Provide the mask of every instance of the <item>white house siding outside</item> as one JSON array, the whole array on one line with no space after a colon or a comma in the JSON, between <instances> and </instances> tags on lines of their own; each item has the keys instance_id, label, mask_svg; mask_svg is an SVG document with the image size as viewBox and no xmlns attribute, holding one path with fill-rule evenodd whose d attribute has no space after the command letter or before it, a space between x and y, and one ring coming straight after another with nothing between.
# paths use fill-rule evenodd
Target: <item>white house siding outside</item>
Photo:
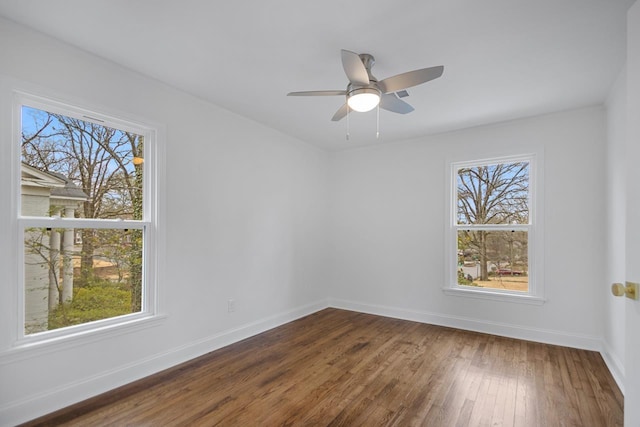
<instances>
[{"instance_id":1,"label":"white house siding outside","mask_svg":"<svg viewBox=\"0 0 640 427\"><path fill-rule=\"evenodd\" d=\"M25 230L24 277L24 290L25 334L47 331L49 310L56 307L60 298L58 282L62 284L62 301L72 300L73 292L73 266L72 257L74 246L74 229L65 229L62 233L52 228L43 234L42 230ZM21 178L21 216L45 216L56 215L72 217L86 196L75 185L59 175L45 172L22 163ZM41 243L36 250L29 249L27 242L36 240Z\"/></svg>"}]
</instances>

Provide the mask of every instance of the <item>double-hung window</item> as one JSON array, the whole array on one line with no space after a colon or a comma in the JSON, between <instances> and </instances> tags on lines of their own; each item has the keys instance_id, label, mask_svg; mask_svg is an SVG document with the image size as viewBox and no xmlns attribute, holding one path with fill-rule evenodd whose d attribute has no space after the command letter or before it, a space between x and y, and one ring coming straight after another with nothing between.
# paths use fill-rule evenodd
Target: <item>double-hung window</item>
<instances>
[{"instance_id":1,"label":"double-hung window","mask_svg":"<svg viewBox=\"0 0 640 427\"><path fill-rule=\"evenodd\" d=\"M156 153L156 129L26 94L17 94L15 105L16 128L15 143L19 154L17 187L18 201L18 243L19 275L17 340L38 340L126 323L152 316L156 311L155 287L156 187L154 164Z\"/></svg>"},{"instance_id":2,"label":"double-hung window","mask_svg":"<svg viewBox=\"0 0 640 427\"><path fill-rule=\"evenodd\" d=\"M447 248L449 259L447 271L448 283L444 290L450 293L510 300L541 302L541 289L536 268L536 253L535 178L535 155L526 155L473 161L455 162L451 164L451 198L449 206L449 231Z\"/></svg>"}]
</instances>

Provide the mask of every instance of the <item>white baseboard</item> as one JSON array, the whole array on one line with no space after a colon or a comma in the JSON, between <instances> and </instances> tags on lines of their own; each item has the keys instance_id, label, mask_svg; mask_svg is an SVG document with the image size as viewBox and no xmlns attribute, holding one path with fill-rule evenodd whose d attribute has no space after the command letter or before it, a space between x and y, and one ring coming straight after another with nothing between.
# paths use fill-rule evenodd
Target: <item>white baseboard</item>
<instances>
[{"instance_id":1,"label":"white baseboard","mask_svg":"<svg viewBox=\"0 0 640 427\"><path fill-rule=\"evenodd\" d=\"M621 391L624 396L625 391L624 384L624 366L621 362L619 358L606 341L603 341L602 346L601 354L608 368Z\"/></svg>"},{"instance_id":2,"label":"white baseboard","mask_svg":"<svg viewBox=\"0 0 640 427\"><path fill-rule=\"evenodd\" d=\"M328 302L325 300L303 306L262 319L257 321L201 339L150 357L77 381L33 395L28 398L0 405L0 426L13 426L47 414L68 406L185 362L228 345L261 333L328 307Z\"/></svg>"},{"instance_id":3,"label":"white baseboard","mask_svg":"<svg viewBox=\"0 0 640 427\"><path fill-rule=\"evenodd\" d=\"M368 304L336 299L329 299L329 306L349 310L389 317L454 328L543 343L596 351L602 351L602 342L600 337L576 334L570 334L560 331L540 329L470 318L439 313L434 313L387 306Z\"/></svg>"}]
</instances>

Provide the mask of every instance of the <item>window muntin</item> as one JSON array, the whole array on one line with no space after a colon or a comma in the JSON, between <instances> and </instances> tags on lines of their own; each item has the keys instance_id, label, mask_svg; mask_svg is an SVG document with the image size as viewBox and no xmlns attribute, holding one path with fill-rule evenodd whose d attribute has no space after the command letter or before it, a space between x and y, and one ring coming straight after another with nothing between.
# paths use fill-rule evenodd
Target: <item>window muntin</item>
<instances>
[{"instance_id":1,"label":"window muntin","mask_svg":"<svg viewBox=\"0 0 640 427\"><path fill-rule=\"evenodd\" d=\"M480 293L503 294L515 296L537 296L533 263L534 211L532 206L534 185L533 175L534 155L505 158L453 163L451 176L452 192L450 237L452 246L448 289Z\"/></svg>"},{"instance_id":2,"label":"window muntin","mask_svg":"<svg viewBox=\"0 0 640 427\"><path fill-rule=\"evenodd\" d=\"M153 259L151 253L155 214L154 185L148 165L153 164L155 133L153 129L25 95L17 96L16 110L20 113L19 141L21 153L20 205L18 219L20 230L21 259L20 324L18 338L53 334L54 328L56 336L77 330L128 321L133 317L148 316L154 312Z\"/></svg>"}]
</instances>

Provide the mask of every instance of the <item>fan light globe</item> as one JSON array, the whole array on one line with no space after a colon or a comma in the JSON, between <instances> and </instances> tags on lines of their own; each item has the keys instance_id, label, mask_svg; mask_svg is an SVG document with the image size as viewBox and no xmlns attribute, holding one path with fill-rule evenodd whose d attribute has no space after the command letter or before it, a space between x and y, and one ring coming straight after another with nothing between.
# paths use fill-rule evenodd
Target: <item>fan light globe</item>
<instances>
[{"instance_id":1,"label":"fan light globe","mask_svg":"<svg viewBox=\"0 0 640 427\"><path fill-rule=\"evenodd\" d=\"M365 88L352 91L349 95L347 102L348 106L353 110L359 112L366 112L371 110L379 104L380 100L380 96L378 92L374 89Z\"/></svg>"}]
</instances>

